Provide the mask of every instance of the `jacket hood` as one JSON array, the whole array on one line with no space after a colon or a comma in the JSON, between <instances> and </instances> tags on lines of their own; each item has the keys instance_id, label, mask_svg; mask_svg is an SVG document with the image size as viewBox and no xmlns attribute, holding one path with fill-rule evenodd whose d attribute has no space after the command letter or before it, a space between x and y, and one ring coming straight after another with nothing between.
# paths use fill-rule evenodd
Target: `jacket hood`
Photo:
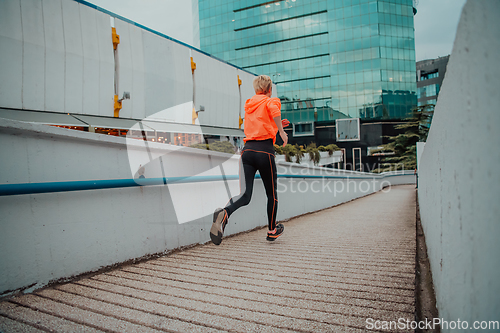
<instances>
[{"instance_id":1,"label":"jacket hood","mask_svg":"<svg viewBox=\"0 0 500 333\"><path fill-rule=\"evenodd\" d=\"M245 112L249 114L253 113L254 112L262 105L266 103L271 99L265 95L261 94L258 95L255 95L251 98L246 101L245 106Z\"/></svg>"}]
</instances>

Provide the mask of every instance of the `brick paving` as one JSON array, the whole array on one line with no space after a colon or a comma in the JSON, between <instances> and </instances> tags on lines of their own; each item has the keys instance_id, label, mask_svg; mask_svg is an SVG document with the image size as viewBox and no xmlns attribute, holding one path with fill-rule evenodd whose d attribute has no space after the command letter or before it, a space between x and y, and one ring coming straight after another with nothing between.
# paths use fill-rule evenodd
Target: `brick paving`
<instances>
[{"instance_id":1,"label":"brick paving","mask_svg":"<svg viewBox=\"0 0 500 333\"><path fill-rule=\"evenodd\" d=\"M380 192L348 203L293 219L285 223L285 234L273 243L265 240L266 230L262 229L223 239L222 245L205 244L168 255L47 288L0 302L0 332L271 332L365 332L368 318L384 321L414 320L415 306L415 186L395 186L385 193Z\"/></svg>"}]
</instances>

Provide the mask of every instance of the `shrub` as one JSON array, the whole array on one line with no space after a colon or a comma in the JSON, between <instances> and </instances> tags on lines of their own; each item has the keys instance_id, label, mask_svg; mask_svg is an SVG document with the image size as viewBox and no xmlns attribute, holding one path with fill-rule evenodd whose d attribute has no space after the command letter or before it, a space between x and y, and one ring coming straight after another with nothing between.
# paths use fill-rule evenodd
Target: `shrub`
<instances>
[{"instance_id":1,"label":"shrub","mask_svg":"<svg viewBox=\"0 0 500 333\"><path fill-rule=\"evenodd\" d=\"M191 145L190 147L200 149L217 151L232 154L234 154L235 150L234 146L228 141L214 141L213 143L207 144L203 143Z\"/></svg>"},{"instance_id":2,"label":"shrub","mask_svg":"<svg viewBox=\"0 0 500 333\"><path fill-rule=\"evenodd\" d=\"M310 160L313 161L314 165L317 165L319 162L321 158L318 147L317 149L315 143L312 143L307 146L306 151L309 155Z\"/></svg>"},{"instance_id":3,"label":"shrub","mask_svg":"<svg viewBox=\"0 0 500 333\"><path fill-rule=\"evenodd\" d=\"M282 146L280 146L276 144L274 144L274 149L276 154L283 155L284 153L283 154L283 150Z\"/></svg>"},{"instance_id":4,"label":"shrub","mask_svg":"<svg viewBox=\"0 0 500 333\"><path fill-rule=\"evenodd\" d=\"M341 149L334 144L330 144L326 146L321 146L317 147L315 143L310 143L306 148L297 144L293 145L288 144L284 147L274 145L275 150L276 154L285 155L285 160L288 162L292 162L294 156L296 163L300 163L304 155L307 154L309 155L309 159L316 165L320 162L321 157L319 151L328 151L330 156L332 155L334 151Z\"/></svg>"},{"instance_id":5,"label":"shrub","mask_svg":"<svg viewBox=\"0 0 500 333\"><path fill-rule=\"evenodd\" d=\"M303 154L299 146L297 145L293 146L293 145L288 144L284 147L282 147L275 145L275 151L276 153L281 155L285 155L285 160L288 162L292 162L292 158L295 157L295 162L299 164L303 155Z\"/></svg>"},{"instance_id":6,"label":"shrub","mask_svg":"<svg viewBox=\"0 0 500 333\"><path fill-rule=\"evenodd\" d=\"M326 146L321 145L318 149L320 150L318 151L328 151L330 156L332 155L334 151L340 150L340 149L337 145L333 144L330 144Z\"/></svg>"}]
</instances>

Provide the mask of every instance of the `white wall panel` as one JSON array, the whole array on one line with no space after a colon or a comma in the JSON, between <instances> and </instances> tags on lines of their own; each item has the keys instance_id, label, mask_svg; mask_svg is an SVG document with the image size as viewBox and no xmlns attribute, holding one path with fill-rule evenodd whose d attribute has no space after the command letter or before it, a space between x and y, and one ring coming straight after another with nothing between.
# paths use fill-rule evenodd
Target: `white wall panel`
<instances>
[{"instance_id":1,"label":"white wall panel","mask_svg":"<svg viewBox=\"0 0 500 333\"><path fill-rule=\"evenodd\" d=\"M217 61L217 62L210 61L210 78L208 82L211 86L211 103L214 110L216 123L221 125L224 121L224 116L222 108L223 89L227 87L224 83L221 72L228 69L221 66L222 63Z\"/></svg>"},{"instance_id":2,"label":"white wall panel","mask_svg":"<svg viewBox=\"0 0 500 333\"><path fill-rule=\"evenodd\" d=\"M255 91L253 87L253 79L256 77L246 72L239 71L243 74L239 76L242 80L242 84L241 89L242 87L242 94L247 97L243 99L243 106L247 99L251 98L254 94L255 96Z\"/></svg>"},{"instance_id":3,"label":"white wall panel","mask_svg":"<svg viewBox=\"0 0 500 333\"><path fill-rule=\"evenodd\" d=\"M242 87L241 85L242 91L242 96L243 94L242 102L243 106L242 107L242 115L243 119L245 117L245 113L244 106L247 100L253 96L254 94L255 96L255 91L253 87L253 79L256 77L251 75L246 72L244 72L245 76L243 76L247 79L242 79ZM243 129L244 127L244 123L242 127Z\"/></svg>"},{"instance_id":4,"label":"white wall panel","mask_svg":"<svg viewBox=\"0 0 500 333\"><path fill-rule=\"evenodd\" d=\"M172 70L175 75L176 85L175 83L176 95L178 99L178 105L193 100L193 81L192 76L190 54L189 53L190 49L180 44L166 40L163 40L172 46L173 58L172 66ZM196 62L193 57L194 62ZM192 51L191 55L193 55Z\"/></svg>"},{"instance_id":5,"label":"white wall panel","mask_svg":"<svg viewBox=\"0 0 500 333\"><path fill-rule=\"evenodd\" d=\"M132 118L143 119L146 117L145 106L145 95L144 88L145 90L144 75L144 48L142 38L142 29L131 25L129 28L132 60L132 77L131 100L127 102L132 105Z\"/></svg>"},{"instance_id":6,"label":"white wall panel","mask_svg":"<svg viewBox=\"0 0 500 333\"><path fill-rule=\"evenodd\" d=\"M44 21L45 51L45 110L50 111L64 112L65 80L65 56L64 37L62 15L61 0L45 0L41 2Z\"/></svg>"},{"instance_id":7,"label":"white wall panel","mask_svg":"<svg viewBox=\"0 0 500 333\"><path fill-rule=\"evenodd\" d=\"M120 36L120 43L117 48L119 68L118 67L119 77L119 86L118 95L121 99L125 90L131 93L132 99L135 94L133 90L132 49L131 37L129 29L131 25L121 20L115 19L115 26L117 34ZM132 118L132 105L129 100L124 100L122 103L122 108L119 113L120 117Z\"/></svg>"},{"instance_id":8,"label":"white wall panel","mask_svg":"<svg viewBox=\"0 0 500 333\"><path fill-rule=\"evenodd\" d=\"M82 40L80 16L79 12L81 5L73 1L62 1L62 6L63 24L65 44L65 55L66 59L65 68L65 112L78 113L83 113L83 59Z\"/></svg>"},{"instance_id":9,"label":"white wall panel","mask_svg":"<svg viewBox=\"0 0 500 333\"><path fill-rule=\"evenodd\" d=\"M97 11L96 17L97 31L97 41L99 48L100 59L99 70L99 111L98 115L107 116L113 116L114 112L114 102L113 98L114 94L114 60L111 28L109 15Z\"/></svg>"},{"instance_id":10,"label":"white wall panel","mask_svg":"<svg viewBox=\"0 0 500 333\"><path fill-rule=\"evenodd\" d=\"M41 0L21 0L22 31L23 31L23 89L23 109L44 110L45 106L44 100L45 72L45 53L43 21Z\"/></svg>"},{"instance_id":11,"label":"white wall panel","mask_svg":"<svg viewBox=\"0 0 500 333\"><path fill-rule=\"evenodd\" d=\"M230 111L231 117L229 118L228 127L238 127L238 104L239 100L238 77L238 71L235 67L231 70L231 74L228 80L230 84L230 88L228 91L230 98L227 99L227 106Z\"/></svg>"},{"instance_id":12,"label":"white wall panel","mask_svg":"<svg viewBox=\"0 0 500 333\"><path fill-rule=\"evenodd\" d=\"M179 88L176 76L177 71L176 66L188 66L190 69L190 63L188 49L175 49L178 52L184 52L186 61L181 63L176 62L176 56L174 56L174 50L173 42L154 35L148 32L143 32L144 55L145 73L145 94L146 116L152 115L162 110L191 101L189 94Z\"/></svg>"},{"instance_id":13,"label":"white wall panel","mask_svg":"<svg viewBox=\"0 0 500 333\"><path fill-rule=\"evenodd\" d=\"M228 73L232 72L232 68L223 66L223 62L217 62L216 65L218 74L214 77L217 90L215 91L216 107L218 122L223 126L227 126L229 119L232 115L230 115L227 109L227 97L228 99L227 91L230 86L229 77ZM236 84L234 81L231 83Z\"/></svg>"},{"instance_id":14,"label":"white wall panel","mask_svg":"<svg viewBox=\"0 0 500 333\"><path fill-rule=\"evenodd\" d=\"M237 102L239 98L237 75L237 71L235 67L228 66L223 63L220 64L227 69L223 73L225 74L221 78L223 81L223 85L224 89L220 92L223 94L222 99L222 108L224 117L223 122L224 126L231 127L238 127L238 113Z\"/></svg>"},{"instance_id":15,"label":"white wall panel","mask_svg":"<svg viewBox=\"0 0 500 333\"><path fill-rule=\"evenodd\" d=\"M144 47L144 66L145 74L144 78L145 88L145 112L146 116L154 114L175 104L167 101L173 100L173 93L174 83L167 79L167 77L169 68L165 61L166 54L168 53L168 48L166 44L162 43L158 43L159 37L143 30L142 35Z\"/></svg>"},{"instance_id":16,"label":"white wall panel","mask_svg":"<svg viewBox=\"0 0 500 333\"><path fill-rule=\"evenodd\" d=\"M83 99L82 112L85 114L89 114L94 115L99 113L99 60L99 46L96 42L98 34L97 30L96 11L93 9L86 6L80 6L80 15L82 35L83 57Z\"/></svg>"},{"instance_id":17,"label":"white wall panel","mask_svg":"<svg viewBox=\"0 0 500 333\"><path fill-rule=\"evenodd\" d=\"M252 83L255 76L210 57L193 51L197 58L196 82L197 86L196 93L197 104L206 106L206 112L199 115L200 123L204 125L225 126L238 128L239 101L238 80L238 74L242 82L241 90L242 92L242 116L244 116L244 102L254 95L253 87Z\"/></svg>"},{"instance_id":18,"label":"white wall panel","mask_svg":"<svg viewBox=\"0 0 500 333\"><path fill-rule=\"evenodd\" d=\"M11 0L9 1L0 1L0 106L5 107L18 108L22 108L22 66L23 52L22 35L21 12L20 0Z\"/></svg>"},{"instance_id":19,"label":"white wall panel","mask_svg":"<svg viewBox=\"0 0 500 333\"><path fill-rule=\"evenodd\" d=\"M211 118L212 124L219 124L222 119L221 115L218 109L217 97L217 90L220 88L218 80L219 77L218 62L214 62L210 57L206 57L208 69L208 73L205 84L208 86L209 94L209 104L211 112L210 114Z\"/></svg>"},{"instance_id":20,"label":"white wall panel","mask_svg":"<svg viewBox=\"0 0 500 333\"><path fill-rule=\"evenodd\" d=\"M192 50L192 55L194 60L197 64L197 69L195 72L195 90L196 96L195 98L197 106L203 105L206 111L198 113L198 120L201 125L212 125L213 122L210 121L211 117L213 117L213 114L209 112L210 106L209 100L210 94L204 79L208 77L208 64L207 57L200 53Z\"/></svg>"},{"instance_id":21,"label":"white wall panel","mask_svg":"<svg viewBox=\"0 0 500 333\"><path fill-rule=\"evenodd\" d=\"M228 107L232 115L228 122L229 127L238 127L239 98L238 79L239 72L235 67L232 71L229 81L231 84L231 88L229 92L232 97L227 100Z\"/></svg>"},{"instance_id":22,"label":"white wall panel","mask_svg":"<svg viewBox=\"0 0 500 333\"><path fill-rule=\"evenodd\" d=\"M196 84L196 96L197 104L205 105L205 113L200 114L200 124L205 125L217 125L219 117L218 115L215 95L217 90L219 88L216 83L216 77L220 74L217 70L216 66L219 62L203 54L197 52L193 52L193 56L197 65L195 76Z\"/></svg>"}]
</instances>

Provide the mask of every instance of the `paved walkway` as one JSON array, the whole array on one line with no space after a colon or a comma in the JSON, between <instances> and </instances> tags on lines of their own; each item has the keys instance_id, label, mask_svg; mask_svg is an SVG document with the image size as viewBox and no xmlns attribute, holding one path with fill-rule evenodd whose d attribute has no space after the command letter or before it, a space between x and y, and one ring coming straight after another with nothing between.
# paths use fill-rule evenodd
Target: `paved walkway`
<instances>
[{"instance_id":1,"label":"paved walkway","mask_svg":"<svg viewBox=\"0 0 500 333\"><path fill-rule=\"evenodd\" d=\"M0 303L0 332L204 332L227 331L236 332L366 332L367 320L397 321L401 318L413 320L415 309L414 291L415 263L415 186L396 186L386 193L381 192L332 208L297 218L285 223L285 234L274 242L266 242L264 229L224 239L220 246L202 245L163 257L132 265L11 299Z\"/></svg>"}]
</instances>

